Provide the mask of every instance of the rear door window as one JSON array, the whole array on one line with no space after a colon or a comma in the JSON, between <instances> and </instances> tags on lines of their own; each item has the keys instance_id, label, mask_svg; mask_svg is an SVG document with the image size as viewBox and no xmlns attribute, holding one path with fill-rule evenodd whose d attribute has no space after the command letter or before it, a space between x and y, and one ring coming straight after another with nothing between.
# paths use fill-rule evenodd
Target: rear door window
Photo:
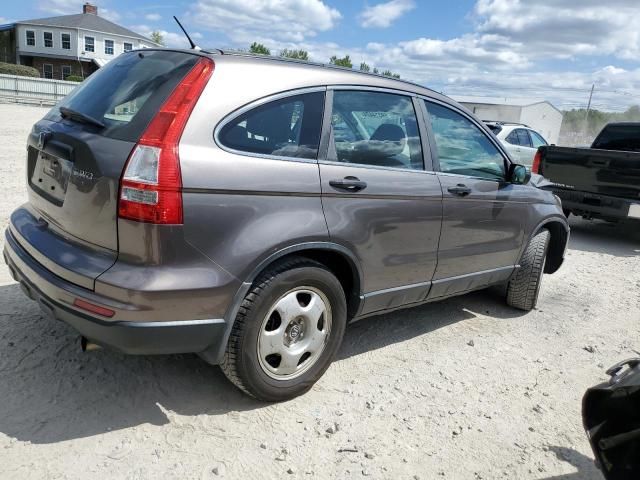
<instances>
[{"instance_id":1,"label":"rear door window","mask_svg":"<svg viewBox=\"0 0 640 480\"><path fill-rule=\"evenodd\" d=\"M222 127L218 135L218 141L223 146L237 151L257 154L299 158L316 159L320 140L325 92L312 92L279 99L256 107L236 117Z\"/></svg>"},{"instance_id":2,"label":"rear door window","mask_svg":"<svg viewBox=\"0 0 640 480\"><path fill-rule=\"evenodd\" d=\"M524 129L517 129L516 131L519 139L519 143L521 146L528 147L532 147L531 142L530 140L528 131Z\"/></svg>"},{"instance_id":3,"label":"rear door window","mask_svg":"<svg viewBox=\"0 0 640 480\"><path fill-rule=\"evenodd\" d=\"M198 56L181 52L159 51L150 50L145 52L135 52L123 54L113 60L93 74L79 86L58 105L52 109L46 118L55 121L61 119L58 107L65 107L96 119L105 124L105 128L95 132L101 135L122 140L137 141L147 125L172 91L198 60Z\"/></svg>"},{"instance_id":4,"label":"rear door window","mask_svg":"<svg viewBox=\"0 0 640 480\"><path fill-rule=\"evenodd\" d=\"M379 92L336 90L333 97L332 128L328 156L329 160L349 163L420 170L424 168L417 120L411 97Z\"/></svg>"}]
</instances>

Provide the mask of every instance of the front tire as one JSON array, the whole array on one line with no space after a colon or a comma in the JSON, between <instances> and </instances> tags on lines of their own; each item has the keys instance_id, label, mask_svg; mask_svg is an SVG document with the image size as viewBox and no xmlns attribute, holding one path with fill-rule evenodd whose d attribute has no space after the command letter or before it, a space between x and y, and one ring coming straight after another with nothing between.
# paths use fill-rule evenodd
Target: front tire
<instances>
[{"instance_id":1,"label":"front tire","mask_svg":"<svg viewBox=\"0 0 640 480\"><path fill-rule=\"evenodd\" d=\"M536 307L546 259L550 235L549 231L545 229L539 232L532 238L523 255L520 262L520 267L509 282L507 288L506 301L508 305L525 311L529 311Z\"/></svg>"},{"instance_id":2,"label":"front tire","mask_svg":"<svg viewBox=\"0 0 640 480\"><path fill-rule=\"evenodd\" d=\"M321 263L301 257L296 257L271 268L258 277L241 305L232 330L221 367L230 381L247 394L264 401L281 401L290 399L308 391L323 374L334 358L341 344L346 324L347 307L344 292L338 279Z\"/></svg>"}]
</instances>

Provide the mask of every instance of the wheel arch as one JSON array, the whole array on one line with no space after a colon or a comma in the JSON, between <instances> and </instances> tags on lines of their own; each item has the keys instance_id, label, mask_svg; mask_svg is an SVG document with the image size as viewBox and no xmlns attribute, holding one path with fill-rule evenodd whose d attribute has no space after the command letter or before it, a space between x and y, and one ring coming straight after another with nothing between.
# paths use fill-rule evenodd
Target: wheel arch
<instances>
[{"instance_id":1,"label":"wheel arch","mask_svg":"<svg viewBox=\"0 0 640 480\"><path fill-rule=\"evenodd\" d=\"M243 282L252 284L260 274L277 263L282 262L293 256L302 256L322 263L338 278L345 292L349 316L353 316L359 311L362 295L363 276L359 262L355 255L344 246L330 242L306 242L284 248L274 253L259 263Z\"/></svg>"},{"instance_id":2,"label":"wheel arch","mask_svg":"<svg viewBox=\"0 0 640 480\"><path fill-rule=\"evenodd\" d=\"M544 273L551 274L557 271L563 263L565 251L568 243L570 230L565 218L559 216L544 219L534 230L531 238L543 229L549 230L550 234L549 248L548 248L546 264L545 263Z\"/></svg>"},{"instance_id":3,"label":"wheel arch","mask_svg":"<svg viewBox=\"0 0 640 480\"><path fill-rule=\"evenodd\" d=\"M226 328L223 341L198 354L210 364L218 364L222 361L225 349L241 304L245 296L261 273L281 262L285 261L294 256L302 256L322 263L337 277L345 292L348 316L350 318L356 315L361 309L363 302L362 290L363 276L359 261L351 251L342 245L331 242L305 242L283 248L271 254L256 265L246 277L234 297L225 315Z\"/></svg>"}]
</instances>

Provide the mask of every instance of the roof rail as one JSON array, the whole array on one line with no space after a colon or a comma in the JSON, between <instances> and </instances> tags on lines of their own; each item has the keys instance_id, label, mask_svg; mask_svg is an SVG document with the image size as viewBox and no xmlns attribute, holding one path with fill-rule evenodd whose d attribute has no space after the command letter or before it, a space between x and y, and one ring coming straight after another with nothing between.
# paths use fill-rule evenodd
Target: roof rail
<instances>
[{"instance_id":1,"label":"roof rail","mask_svg":"<svg viewBox=\"0 0 640 480\"><path fill-rule=\"evenodd\" d=\"M365 72L351 68L330 64L298 59L260 54L253 54L253 53L229 49L225 50L217 48L203 48L202 53L212 54L217 53L223 55L248 57L271 61L294 63L306 65L334 69L342 71L388 79L394 81L403 83L430 91L437 94L444 95L443 93L434 90L418 83L402 79L399 79L383 75L380 73Z\"/></svg>"},{"instance_id":2,"label":"roof rail","mask_svg":"<svg viewBox=\"0 0 640 480\"><path fill-rule=\"evenodd\" d=\"M523 123L516 122L512 122L493 120L484 120L483 118L482 122L487 123L492 123L498 125L516 125L523 126L527 128L533 128L528 125Z\"/></svg>"}]
</instances>

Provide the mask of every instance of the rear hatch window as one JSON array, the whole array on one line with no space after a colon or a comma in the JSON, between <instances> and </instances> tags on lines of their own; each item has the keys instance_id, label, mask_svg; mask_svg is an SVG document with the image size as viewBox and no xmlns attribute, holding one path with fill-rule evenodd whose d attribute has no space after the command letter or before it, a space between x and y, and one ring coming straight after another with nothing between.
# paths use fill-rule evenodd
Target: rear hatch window
<instances>
[{"instance_id":1,"label":"rear hatch window","mask_svg":"<svg viewBox=\"0 0 640 480\"><path fill-rule=\"evenodd\" d=\"M109 63L91 76L69 95L44 118L48 120L58 121L62 118L61 110L68 109L96 120L105 126L95 133L106 137L134 142L138 140L148 123L177 84L195 64L198 57L180 52L150 50L124 54Z\"/></svg>"},{"instance_id":2,"label":"rear hatch window","mask_svg":"<svg viewBox=\"0 0 640 480\"><path fill-rule=\"evenodd\" d=\"M54 230L65 238L102 251L118 249L117 217L119 181L129 155L148 124L174 89L197 62L200 56L194 53L164 50L144 50L120 55L92 75L34 126L28 140L28 167L29 201L35 216L43 217Z\"/></svg>"},{"instance_id":3,"label":"rear hatch window","mask_svg":"<svg viewBox=\"0 0 640 480\"><path fill-rule=\"evenodd\" d=\"M640 124L627 124L615 125L607 125L594 141L591 148L597 149L640 152Z\"/></svg>"}]
</instances>

